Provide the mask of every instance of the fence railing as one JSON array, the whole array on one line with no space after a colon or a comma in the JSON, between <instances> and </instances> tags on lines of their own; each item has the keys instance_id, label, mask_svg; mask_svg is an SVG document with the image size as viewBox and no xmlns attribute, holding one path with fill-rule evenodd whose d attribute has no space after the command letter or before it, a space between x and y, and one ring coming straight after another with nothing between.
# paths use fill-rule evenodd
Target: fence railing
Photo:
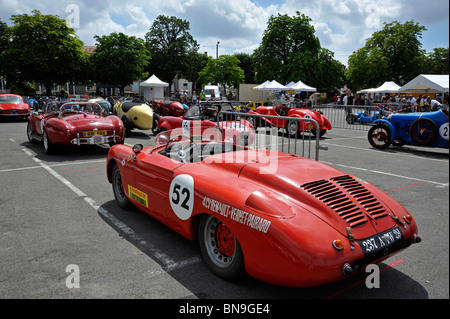
<instances>
[{"instance_id":1,"label":"fence railing","mask_svg":"<svg viewBox=\"0 0 450 319\"><path fill-rule=\"evenodd\" d=\"M285 153L298 155L319 161L319 151L328 149L320 146L320 127L317 121L313 119L282 116L275 116L254 114L226 111L221 111L217 117L217 124L219 129L226 122L237 123L232 127L241 129L240 134L244 133L249 133L249 146L256 149L265 149L283 152ZM248 122L254 127L249 129L246 124Z\"/></svg>"}]
</instances>

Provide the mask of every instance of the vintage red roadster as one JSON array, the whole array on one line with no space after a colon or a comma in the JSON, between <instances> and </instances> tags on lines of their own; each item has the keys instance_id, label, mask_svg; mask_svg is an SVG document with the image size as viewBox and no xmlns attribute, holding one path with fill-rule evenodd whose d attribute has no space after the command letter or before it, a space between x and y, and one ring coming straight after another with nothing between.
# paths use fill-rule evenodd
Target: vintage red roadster
<instances>
[{"instance_id":1,"label":"vintage red roadster","mask_svg":"<svg viewBox=\"0 0 450 319\"><path fill-rule=\"evenodd\" d=\"M329 121L324 115L316 111L304 108L292 108L288 105L283 104L276 106L262 106L257 108L256 111L249 111L248 114L254 114L285 117L292 117L292 120L280 119L274 117L258 119L254 124L255 128L260 127L275 127L283 129L284 128L289 135L293 137L298 136L304 132L311 132L315 137L317 133L317 129L314 124L310 123L297 121L296 118L312 119L316 120L320 127L319 133L322 137L327 131L332 129L331 123Z\"/></svg>"},{"instance_id":2,"label":"vintage red roadster","mask_svg":"<svg viewBox=\"0 0 450 319\"><path fill-rule=\"evenodd\" d=\"M253 125L247 120L238 118L239 113L235 116L226 116L218 119L219 112L228 112L233 113L235 110L232 104L227 102L206 102L198 105L192 105L182 117L166 116L159 118L157 126L158 132L171 130L181 128L187 132L192 136L201 136L208 134L215 136L215 139L221 138L239 144L248 144L254 142L254 132ZM216 135L217 131L221 134ZM214 129L218 127L219 131Z\"/></svg>"},{"instance_id":3,"label":"vintage red roadster","mask_svg":"<svg viewBox=\"0 0 450 319\"><path fill-rule=\"evenodd\" d=\"M107 176L118 206L125 209L135 206L189 240L198 240L202 255L207 266L217 275L228 280L235 279L245 272L257 279L277 285L300 287L314 286L341 280L364 269L367 265L381 261L420 241L415 220L405 208L384 192L367 182L316 161L289 154L266 150L259 150L221 141L208 141L208 135L198 142L180 130L160 132L151 147L118 145L111 147L107 159Z\"/></svg>"},{"instance_id":4,"label":"vintage red roadster","mask_svg":"<svg viewBox=\"0 0 450 319\"><path fill-rule=\"evenodd\" d=\"M41 141L45 152L50 155L55 151L58 145L91 145L108 144L111 146L117 144L123 144L125 131L123 122L117 117L104 112L104 110L99 104L90 102L48 102L42 112L34 112L28 117L27 132L27 136L30 142Z\"/></svg>"}]
</instances>

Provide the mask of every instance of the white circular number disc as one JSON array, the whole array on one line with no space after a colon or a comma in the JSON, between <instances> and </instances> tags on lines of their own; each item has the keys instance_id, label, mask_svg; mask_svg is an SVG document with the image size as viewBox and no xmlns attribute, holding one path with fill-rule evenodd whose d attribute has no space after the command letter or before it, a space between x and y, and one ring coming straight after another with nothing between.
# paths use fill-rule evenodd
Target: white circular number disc
<instances>
[{"instance_id":1,"label":"white circular number disc","mask_svg":"<svg viewBox=\"0 0 450 319\"><path fill-rule=\"evenodd\" d=\"M169 199L171 207L175 214L182 220L186 220L190 218L192 214L194 203L194 180L192 176L184 174L175 177L172 181L170 188Z\"/></svg>"}]
</instances>

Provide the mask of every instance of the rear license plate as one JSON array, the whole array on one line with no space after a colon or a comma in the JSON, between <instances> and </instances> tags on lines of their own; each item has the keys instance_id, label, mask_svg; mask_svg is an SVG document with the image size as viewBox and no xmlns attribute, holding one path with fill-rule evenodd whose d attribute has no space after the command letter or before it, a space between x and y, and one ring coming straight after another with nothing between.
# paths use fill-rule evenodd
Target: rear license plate
<instances>
[{"instance_id":1,"label":"rear license plate","mask_svg":"<svg viewBox=\"0 0 450 319\"><path fill-rule=\"evenodd\" d=\"M387 231L376 235L372 237L358 242L360 246L364 253L364 255L376 252L387 248L395 243L399 241L404 237L399 227L392 229Z\"/></svg>"},{"instance_id":2,"label":"rear license plate","mask_svg":"<svg viewBox=\"0 0 450 319\"><path fill-rule=\"evenodd\" d=\"M83 133L83 137L91 137L95 135L98 135L107 136L107 131L105 130L102 130L98 131L87 131Z\"/></svg>"}]
</instances>

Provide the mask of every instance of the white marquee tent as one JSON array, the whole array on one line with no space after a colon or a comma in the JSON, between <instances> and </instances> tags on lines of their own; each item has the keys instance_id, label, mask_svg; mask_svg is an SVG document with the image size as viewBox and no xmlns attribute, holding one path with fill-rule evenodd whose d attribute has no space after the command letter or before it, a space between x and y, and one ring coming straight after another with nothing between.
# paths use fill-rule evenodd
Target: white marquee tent
<instances>
[{"instance_id":1,"label":"white marquee tent","mask_svg":"<svg viewBox=\"0 0 450 319\"><path fill-rule=\"evenodd\" d=\"M305 84L301 81L299 81L294 85L289 87L289 90L299 92L316 92L317 90L318 89L309 86Z\"/></svg>"},{"instance_id":2,"label":"white marquee tent","mask_svg":"<svg viewBox=\"0 0 450 319\"><path fill-rule=\"evenodd\" d=\"M264 83L253 88L254 90L271 91L285 91L291 89L281 84L275 80L274 80L268 83L268 81L264 82Z\"/></svg>"},{"instance_id":3,"label":"white marquee tent","mask_svg":"<svg viewBox=\"0 0 450 319\"><path fill-rule=\"evenodd\" d=\"M409 82L399 89L399 92L403 93L449 93L449 75L429 75L423 74L418 76Z\"/></svg>"},{"instance_id":4,"label":"white marquee tent","mask_svg":"<svg viewBox=\"0 0 450 319\"><path fill-rule=\"evenodd\" d=\"M167 83L162 81L157 77L153 74L150 78L140 84L141 87L144 87L144 97L147 101L151 101L157 99L163 99L164 97L164 87L168 87L170 85Z\"/></svg>"},{"instance_id":5,"label":"white marquee tent","mask_svg":"<svg viewBox=\"0 0 450 319\"><path fill-rule=\"evenodd\" d=\"M392 81L388 81L381 85L380 87L376 88L367 89L356 92L358 93L398 93L401 87L394 82Z\"/></svg>"}]
</instances>

